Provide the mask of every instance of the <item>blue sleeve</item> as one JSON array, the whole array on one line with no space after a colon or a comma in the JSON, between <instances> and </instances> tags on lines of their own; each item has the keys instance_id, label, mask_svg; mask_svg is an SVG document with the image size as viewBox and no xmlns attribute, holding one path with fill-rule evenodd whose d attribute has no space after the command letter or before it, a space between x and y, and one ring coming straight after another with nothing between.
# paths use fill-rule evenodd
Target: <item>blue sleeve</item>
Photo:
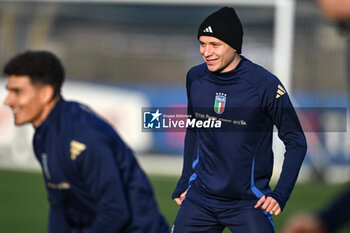
<instances>
[{"instance_id":1,"label":"blue sleeve","mask_svg":"<svg viewBox=\"0 0 350 233\"><path fill-rule=\"evenodd\" d=\"M348 188L345 192L338 197L330 206L322 211L319 215L319 217L327 229L326 233L327 232L332 233L330 232L335 232L343 226L350 221L350 188Z\"/></svg>"},{"instance_id":2,"label":"blue sleeve","mask_svg":"<svg viewBox=\"0 0 350 233\"><path fill-rule=\"evenodd\" d=\"M190 177L193 173L192 164L195 159L195 151L197 143L197 139L195 129L189 128L187 128L185 138L184 148L183 167L181 176L174 191L172 195L172 198L178 198L182 193L186 191L189 185L189 181ZM195 117L194 113L190 99L190 88L189 73L187 76L187 87L186 85L188 102L187 110L187 114L191 116L191 117Z\"/></svg>"},{"instance_id":3,"label":"blue sleeve","mask_svg":"<svg viewBox=\"0 0 350 233\"><path fill-rule=\"evenodd\" d=\"M283 141L286 151L284 155L284 159L281 173L277 184L275 188L272 192L266 195L273 197L279 204L282 210L287 202L296 182L298 175L306 153L307 146L305 136L301 127L299 120L290 100L288 95L280 82L275 82L269 92L269 97L270 101L273 100L268 107L268 113L273 122L276 126L278 130L278 137Z\"/></svg>"},{"instance_id":4,"label":"blue sleeve","mask_svg":"<svg viewBox=\"0 0 350 233\"><path fill-rule=\"evenodd\" d=\"M81 176L85 180L85 184L89 191L93 199L97 201L97 214L91 228L91 233L99 233L97 232L110 233L121 232L130 219L130 212L126 194L118 166L116 164L114 152L112 148L107 142L100 138L90 138L88 143L86 143L86 149L77 159L77 161Z\"/></svg>"},{"instance_id":5,"label":"blue sleeve","mask_svg":"<svg viewBox=\"0 0 350 233\"><path fill-rule=\"evenodd\" d=\"M59 206L51 205L50 206L49 218L48 231L50 233L55 233L70 232L71 230L65 217L63 213L63 212Z\"/></svg>"},{"instance_id":6,"label":"blue sleeve","mask_svg":"<svg viewBox=\"0 0 350 233\"><path fill-rule=\"evenodd\" d=\"M194 153L196 145L196 138L195 133L191 130L187 130L185 138L184 154L183 165L182 174L172 195L172 199L177 198L184 192L185 192L189 185L189 181L190 177L193 173L192 164L194 160Z\"/></svg>"}]
</instances>

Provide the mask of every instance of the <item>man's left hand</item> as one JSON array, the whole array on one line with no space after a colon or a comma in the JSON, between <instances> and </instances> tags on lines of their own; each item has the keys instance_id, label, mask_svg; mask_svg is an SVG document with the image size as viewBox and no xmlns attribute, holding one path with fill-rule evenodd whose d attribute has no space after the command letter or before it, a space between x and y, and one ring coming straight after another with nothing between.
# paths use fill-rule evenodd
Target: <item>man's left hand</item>
<instances>
[{"instance_id":1,"label":"man's left hand","mask_svg":"<svg viewBox=\"0 0 350 233\"><path fill-rule=\"evenodd\" d=\"M259 208L260 206L262 210L264 210L272 215L278 216L281 212L281 209L278 203L275 199L271 197L267 197L267 199L265 196L261 197L257 203L254 207L255 208Z\"/></svg>"}]
</instances>

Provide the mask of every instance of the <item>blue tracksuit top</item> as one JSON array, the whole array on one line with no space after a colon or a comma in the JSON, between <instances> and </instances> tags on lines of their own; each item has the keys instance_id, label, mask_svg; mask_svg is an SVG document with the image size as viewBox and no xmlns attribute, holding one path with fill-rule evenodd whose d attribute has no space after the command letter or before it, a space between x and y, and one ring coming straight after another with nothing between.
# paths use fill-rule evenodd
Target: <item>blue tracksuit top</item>
<instances>
[{"instance_id":1,"label":"blue tracksuit top","mask_svg":"<svg viewBox=\"0 0 350 233\"><path fill-rule=\"evenodd\" d=\"M168 232L167 224L159 212L150 183L136 161L131 150L126 146L112 127L93 113L87 106L72 102L67 102L61 99L57 103L43 123L36 129L33 142L35 154L41 165L48 194L50 206L49 223L49 233L59 233L70 232L74 228L76 232L93 233L163 233Z\"/></svg>"},{"instance_id":2,"label":"blue tracksuit top","mask_svg":"<svg viewBox=\"0 0 350 233\"><path fill-rule=\"evenodd\" d=\"M242 59L234 70L224 73L210 72L205 63L194 67L187 73L188 114L195 118L215 118L221 120L222 124L220 129L187 129L185 140L183 171L172 197L176 198L187 189L189 190L185 198L215 207L226 208L237 207L242 200L256 200L264 195L273 197L283 209L290 195L295 183L306 152L306 140L297 116L286 91L278 78L260 66L241 56ZM272 136L274 124L277 128L279 137L284 143L286 150L281 174L275 189L271 191L269 184L273 168Z\"/></svg>"}]
</instances>

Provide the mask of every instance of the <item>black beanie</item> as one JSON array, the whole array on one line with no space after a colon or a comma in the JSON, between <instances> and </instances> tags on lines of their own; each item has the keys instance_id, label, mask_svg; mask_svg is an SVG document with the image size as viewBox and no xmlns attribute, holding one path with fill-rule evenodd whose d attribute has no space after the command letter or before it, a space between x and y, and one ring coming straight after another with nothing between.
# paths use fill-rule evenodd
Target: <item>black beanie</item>
<instances>
[{"instance_id":1,"label":"black beanie","mask_svg":"<svg viewBox=\"0 0 350 233\"><path fill-rule=\"evenodd\" d=\"M239 55L241 52L243 33L243 28L241 23L234 9L230 7L224 7L208 16L202 23L199 28L197 37L204 36L212 36L217 38L223 41L229 45L236 50Z\"/></svg>"}]
</instances>

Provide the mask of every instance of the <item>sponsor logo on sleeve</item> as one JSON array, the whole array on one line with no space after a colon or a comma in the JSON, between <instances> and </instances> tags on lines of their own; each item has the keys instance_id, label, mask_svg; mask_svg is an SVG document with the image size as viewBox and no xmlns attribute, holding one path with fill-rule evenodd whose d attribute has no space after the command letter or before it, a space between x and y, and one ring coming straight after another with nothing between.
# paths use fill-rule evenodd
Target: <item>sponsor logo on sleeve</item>
<instances>
[{"instance_id":1,"label":"sponsor logo on sleeve","mask_svg":"<svg viewBox=\"0 0 350 233\"><path fill-rule=\"evenodd\" d=\"M280 85L278 85L277 93L276 98L278 99L279 98L286 93L285 89Z\"/></svg>"},{"instance_id":2,"label":"sponsor logo on sleeve","mask_svg":"<svg viewBox=\"0 0 350 233\"><path fill-rule=\"evenodd\" d=\"M70 148L71 158L72 160L76 160L77 157L86 149L86 145L82 143L75 140L72 140L70 143Z\"/></svg>"}]
</instances>

